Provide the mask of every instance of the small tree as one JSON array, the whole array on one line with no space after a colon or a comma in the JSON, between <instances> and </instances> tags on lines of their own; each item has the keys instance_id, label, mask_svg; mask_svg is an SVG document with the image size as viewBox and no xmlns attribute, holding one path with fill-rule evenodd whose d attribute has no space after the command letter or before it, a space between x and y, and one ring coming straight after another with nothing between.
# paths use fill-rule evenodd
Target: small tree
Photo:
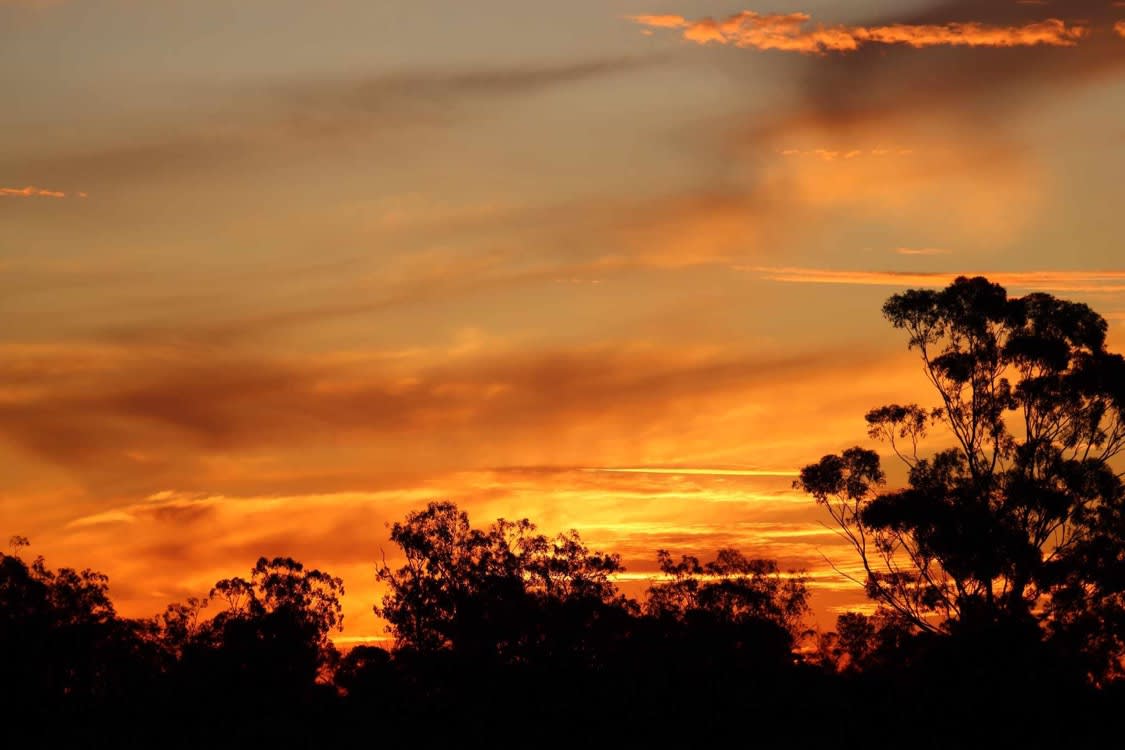
<instances>
[{"instance_id":1,"label":"small tree","mask_svg":"<svg viewBox=\"0 0 1125 750\"><path fill-rule=\"evenodd\" d=\"M1038 623L1049 635L1075 643L1088 656L1090 673L1103 676L1120 668L1125 565L1125 488L1110 461L1125 448L1125 359L1105 350L1107 322L1087 306L1040 293L1011 299L1003 288L982 278L960 278L943 291L912 290L891 297L882 310L894 327L905 331L940 402L933 408L891 405L867 413L870 436L885 440L908 471L907 487L884 493L885 476L877 453L857 446L804 468L796 484L826 508L863 563L867 594L924 631L941 632L1000 623ZM954 446L925 457L918 450L933 425L944 426Z\"/></svg>"}]
</instances>

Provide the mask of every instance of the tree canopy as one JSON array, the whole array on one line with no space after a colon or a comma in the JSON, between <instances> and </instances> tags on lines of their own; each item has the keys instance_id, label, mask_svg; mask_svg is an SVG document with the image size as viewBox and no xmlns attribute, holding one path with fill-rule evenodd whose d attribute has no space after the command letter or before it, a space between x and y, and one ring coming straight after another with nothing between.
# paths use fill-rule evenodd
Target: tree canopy
<instances>
[{"instance_id":1,"label":"tree canopy","mask_svg":"<svg viewBox=\"0 0 1125 750\"><path fill-rule=\"evenodd\" d=\"M826 508L863 563L867 594L923 631L942 632L1021 623L1041 628L1045 636L1071 642L1095 679L1120 672L1123 647L1122 613L1125 602L1125 490L1113 460L1125 447L1125 359L1106 350L1107 322L1086 305L1039 293L1010 298L1003 287L979 278L959 278L944 290L912 290L890 297L882 311L894 328L904 330L936 395L936 405L887 405L867 412L868 434L885 442L907 471L906 486L888 492L879 454L863 447L851 448L804 468L797 483ZM947 445L926 456L920 452L934 426L944 428L939 440Z\"/></svg>"},{"instance_id":2,"label":"tree canopy","mask_svg":"<svg viewBox=\"0 0 1125 750\"><path fill-rule=\"evenodd\" d=\"M397 645L424 651L444 649L502 659L520 658L530 649L546 647L567 620L567 610L591 612L626 606L610 576L622 569L619 556L590 551L574 531L551 538L535 532L536 526L526 519L514 522L500 519L486 529L472 529L467 515L450 502L435 502L392 526L391 539L402 548L406 564L394 571L384 563L376 574L390 588L376 612L387 620Z\"/></svg>"},{"instance_id":3,"label":"tree canopy","mask_svg":"<svg viewBox=\"0 0 1125 750\"><path fill-rule=\"evenodd\" d=\"M807 581L803 575L793 573L784 577L775 560L748 558L736 549L725 548L718 551L714 560L704 563L694 556L682 556L677 563L666 549L658 551L658 560L664 579L653 583L648 592L646 611L657 616L669 616L680 619L705 615L719 621L734 623L745 623L756 620L770 622L782 628L796 640L804 630L804 619L809 613Z\"/></svg>"}]
</instances>

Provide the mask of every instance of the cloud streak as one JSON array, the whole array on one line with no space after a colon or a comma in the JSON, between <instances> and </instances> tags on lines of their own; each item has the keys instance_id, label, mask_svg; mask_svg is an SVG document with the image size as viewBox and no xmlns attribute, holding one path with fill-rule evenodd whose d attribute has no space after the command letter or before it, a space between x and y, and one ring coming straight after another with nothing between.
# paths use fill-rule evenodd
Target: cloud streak
<instances>
[{"instance_id":1,"label":"cloud streak","mask_svg":"<svg viewBox=\"0 0 1125 750\"><path fill-rule=\"evenodd\" d=\"M582 60L559 63L461 70L419 70L374 76L287 84L277 89L284 102L295 96L298 102L317 101L379 111L392 104L485 96L517 96L643 69L659 62L662 58L630 58L626 57Z\"/></svg>"},{"instance_id":2,"label":"cloud streak","mask_svg":"<svg viewBox=\"0 0 1125 750\"><path fill-rule=\"evenodd\" d=\"M752 49L817 54L833 52L853 52L867 45L898 45L916 48L945 46L950 47L1024 47L1040 45L1062 47L1076 46L1090 31L1082 24L1072 24L1053 18L1020 25L1001 26L975 22L955 22L940 24L896 24L870 26L822 25L810 26L811 17L808 13L762 14L751 11L744 11L723 19L705 18L694 20L675 15L634 15L629 19L646 27L679 30L685 40L704 45L712 43Z\"/></svg>"},{"instance_id":3,"label":"cloud streak","mask_svg":"<svg viewBox=\"0 0 1125 750\"><path fill-rule=\"evenodd\" d=\"M943 248L922 248L900 247L894 250L894 253L905 256L925 256L948 255L952 253L951 250Z\"/></svg>"},{"instance_id":4,"label":"cloud streak","mask_svg":"<svg viewBox=\"0 0 1125 750\"><path fill-rule=\"evenodd\" d=\"M774 469L752 469L705 467L626 467L620 468L600 467L588 469L588 471L612 473L664 475L683 476L728 476L751 477L796 477L800 473L794 470Z\"/></svg>"},{"instance_id":5,"label":"cloud streak","mask_svg":"<svg viewBox=\"0 0 1125 750\"><path fill-rule=\"evenodd\" d=\"M498 105L632 72L661 63L663 58L653 56L584 59L513 66L458 69L417 69L394 72L350 73L258 82L252 86L227 86L215 91L215 100L158 127L129 134L127 138L94 142L80 148L54 147L43 139L29 152L0 153L0 170L21 180L45 179L91 183L150 181L157 179L212 172L235 164L260 163L276 164L279 155L292 164L320 160L353 146L375 147L385 159L407 154L417 159L419 146L484 114L493 115Z\"/></svg>"},{"instance_id":6,"label":"cloud streak","mask_svg":"<svg viewBox=\"0 0 1125 750\"><path fill-rule=\"evenodd\" d=\"M63 468L96 492L154 492L169 486L188 490L280 487L317 474L322 486L370 482L391 474L472 468L506 462L639 467L635 435L649 435L644 458L691 462L690 443L710 444L715 414L731 415L731 404L750 403L763 391L800 389L800 380L817 372L826 358L846 367L836 356L820 353L791 357L621 344L516 353L500 343L479 351L406 354L390 351L292 360L190 346L3 347L0 351L0 438L26 456ZM325 456L315 447L327 441L335 447ZM547 445L536 442L545 432L553 436Z\"/></svg>"},{"instance_id":7,"label":"cloud streak","mask_svg":"<svg viewBox=\"0 0 1125 750\"><path fill-rule=\"evenodd\" d=\"M933 272L850 270L794 267L740 267L739 270L750 271L768 280L787 283L877 286L893 286L900 287L908 285L931 287L945 286L958 276L984 276L1005 286L1071 292L1114 293L1125 292L1125 271L1036 271L1014 272Z\"/></svg>"},{"instance_id":8,"label":"cloud streak","mask_svg":"<svg viewBox=\"0 0 1125 750\"><path fill-rule=\"evenodd\" d=\"M48 198L61 199L69 196L72 197L85 198L89 196L85 192L69 193L61 191L47 189L29 185L21 188L5 187L0 187L0 197L31 198Z\"/></svg>"},{"instance_id":9,"label":"cloud streak","mask_svg":"<svg viewBox=\"0 0 1125 750\"><path fill-rule=\"evenodd\" d=\"M878 157L897 156L910 156L915 152L911 149L892 149L878 148L869 150L857 149L839 150L819 148L810 150L792 149L784 149L779 152L783 157L814 157L825 161L850 160L866 156Z\"/></svg>"}]
</instances>

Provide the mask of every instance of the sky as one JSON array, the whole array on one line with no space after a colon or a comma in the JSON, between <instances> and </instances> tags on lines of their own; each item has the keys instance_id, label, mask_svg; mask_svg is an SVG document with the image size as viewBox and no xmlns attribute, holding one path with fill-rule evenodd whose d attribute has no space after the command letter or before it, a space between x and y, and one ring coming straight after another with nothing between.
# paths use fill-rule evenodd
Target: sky
<instances>
[{"instance_id":1,"label":"sky","mask_svg":"<svg viewBox=\"0 0 1125 750\"><path fill-rule=\"evenodd\" d=\"M656 550L705 556L724 546L809 572L817 624L864 603L862 591L832 570L855 565L813 501L790 488L799 467L867 439L863 414L878 404L933 400L901 334L880 317L882 301L907 287L943 286L959 274L984 274L1019 295L1036 289L1087 302L1110 321L1110 348L1125 346L1125 282L1120 175L1125 174L1125 4L1108 0L809 0L745 5L724 0L477 0L0 0L0 534L24 534L49 563L102 569L121 613L144 617L250 569L259 555L290 555L346 580L344 644L382 638L374 564L396 559L387 526L433 499L454 499L477 524L527 516L549 534L575 527L593 547L622 553L627 591L640 592L656 570Z\"/></svg>"}]
</instances>

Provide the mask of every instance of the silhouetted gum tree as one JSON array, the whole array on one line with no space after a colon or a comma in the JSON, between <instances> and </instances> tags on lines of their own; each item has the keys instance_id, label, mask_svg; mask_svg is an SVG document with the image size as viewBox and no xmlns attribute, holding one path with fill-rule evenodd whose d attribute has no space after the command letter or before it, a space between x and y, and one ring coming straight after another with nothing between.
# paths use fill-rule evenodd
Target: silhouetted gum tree
<instances>
[{"instance_id":1,"label":"silhouetted gum tree","mask_svg":"<svg viewBox=\"0 0 1125 750\"><path fill-rule=\"evenodd\" d=\"M695 556L683 556L677 563L666 550L658 551L659 568L666 579L649 587L645 610L656 617L670 616L680 620L704 612L720 622L743 623L754 620L771 622L779 626L796 639L803 631L803 619L809 613L807 581L803 575L792 573L783 577L776 562L772 560L748 558L735 549L721 549L714 560L703 564Z\"/></svg>"},{"instance_id":2,"label":"silhouetted gum tree","mask_svg":"<svg viewBox=\"0 0 1125 750\"><path fill-rule=\"evenodd\" d=\"M721 549L714 560L702 564L695 556L683 556L676 562L666 550L658 551L658 560L664 580L654 582L648 590L644 610L657 624L663 646L652 655L667 662L676 680L722 683L737 673L750 671L760 679L767 674L776 675L792 666L794 644L803 634L803 617L809 612L806 578L794 572L783 576L774 560L752 559L733 549ZM728 698L720 691L705 698L724 703Z\"/></svg>"},{"instance_id":3,"label":"silhouetted gum tree","mask_svg":"<svg viewBox=\"0 0 1125 750\"><path fill-rule=\"evenodd\" d=\"M406 563L395 571L384 563L376 574L390 589L375 612L386 619L398 646L429 652L446 649L480 658L509 660L525 658L531 650L551 649L568 625L583 629L574 619L575 610L582 610L581 621L600 609L625 607L610 576L622 569L619 556L590 551L573 531L551 538L535 533L535 525L526 520L511 522L501 519L485 530L471 528L467 515L450 502L434 502L424 510L410 513L405 521L393 524L391 539L401 547Z\"/></svg>"},{"instance_id":4,"label":"silhouetted gum tree","mask_svg":"<svg viewBox=\"0 0 1125 750\"><path fill-rule=\"evenodd\" d=\"M819 636L815 658L822 664L836 671L854 672L871 668L892 666L903 667L903 658L915 633L915 629L910 621L898 613L885 607L880 607L873 615L856 612L847 612L838 616L834 631Z\"/></svg>"},{"instance_id":5,"label":"silhouetted gum tree","mask_svg":"<svg viewBox=\"0 0 1125 750\"><path fill-rule=\"evenodd\" d=\"M344 594L343 580L318 570L306 570L303 564L291 558L276 557L271 560L261 556L252 570L250 580L239 578L225 579L216 583L210 593L210 599L222 599L228 607L216 619L239 617L261 617L274 614L286 615L307 628L322 645L332 630L342 628L343 616L339 597Z\"/></svg>"},{"instance_id":6,"label":"silhouetted gum tree","mask_svg":"<svg viewBox=\"0 0 1125 750\"><path fill-rule=\"evenodd\" d=\"M1037 624L1051 637L1072 643L1088 660L1087 670L1098 679L1121 670L1125 573L1125 490L1111 462L1125 446L1125 359L1105 350L1107 322L1087 306L1040 293L1011 299L1003 288L982 278L960 278L943 291L913 290L889 298L882 311L894 327L905 331L940 402L933 408L891 405L867 413L870 435L885 440L908 470L907 487L884 493L885 477L877 453L857 446L804 468L797 484L826 508L863 563L867 593L924 631L943 632L1000 624ZM946 427L954 447L920 457L918 447L934 424Z\"/></svg>"},{"instance_id":7,"label":"silhouetted gum tree","mask_svg":"<svg viewBox=\"0 0 1125 750\"><path fill-rule=\"evenodd\" d=\"M221 580L211 590L209 599L226 605L199 632L195 640L217 654L217 664L235 681L246 679L267 695L286 693L291 697L306 691L335 659L336 653L328 637L331 631L342 629L343 614L339 598L344 593L343 580L316 569L306 569L299 561L281 557L270 559L262 557L256 563L248 580L240 577Z\"/></svg>"},{"instance_id":8,"label":"silhouetted gum tree","mask_svg":"<svg viewBox=\"0 0 1125 750\"><path fill-rule=\"evenodd\" d=\"M49 569L41 556L28 565L17 553L29 544L24 537L12 537L10 554L0 553L0 662L3 678L0 682L0 703L13 719L26 719L38 712L69 709L95 701L117 701L147 690L147 664L152 654L143 640L141 623L118 618L108 595L107 576L88 569Z\"/></svg>"}]
</instances>

